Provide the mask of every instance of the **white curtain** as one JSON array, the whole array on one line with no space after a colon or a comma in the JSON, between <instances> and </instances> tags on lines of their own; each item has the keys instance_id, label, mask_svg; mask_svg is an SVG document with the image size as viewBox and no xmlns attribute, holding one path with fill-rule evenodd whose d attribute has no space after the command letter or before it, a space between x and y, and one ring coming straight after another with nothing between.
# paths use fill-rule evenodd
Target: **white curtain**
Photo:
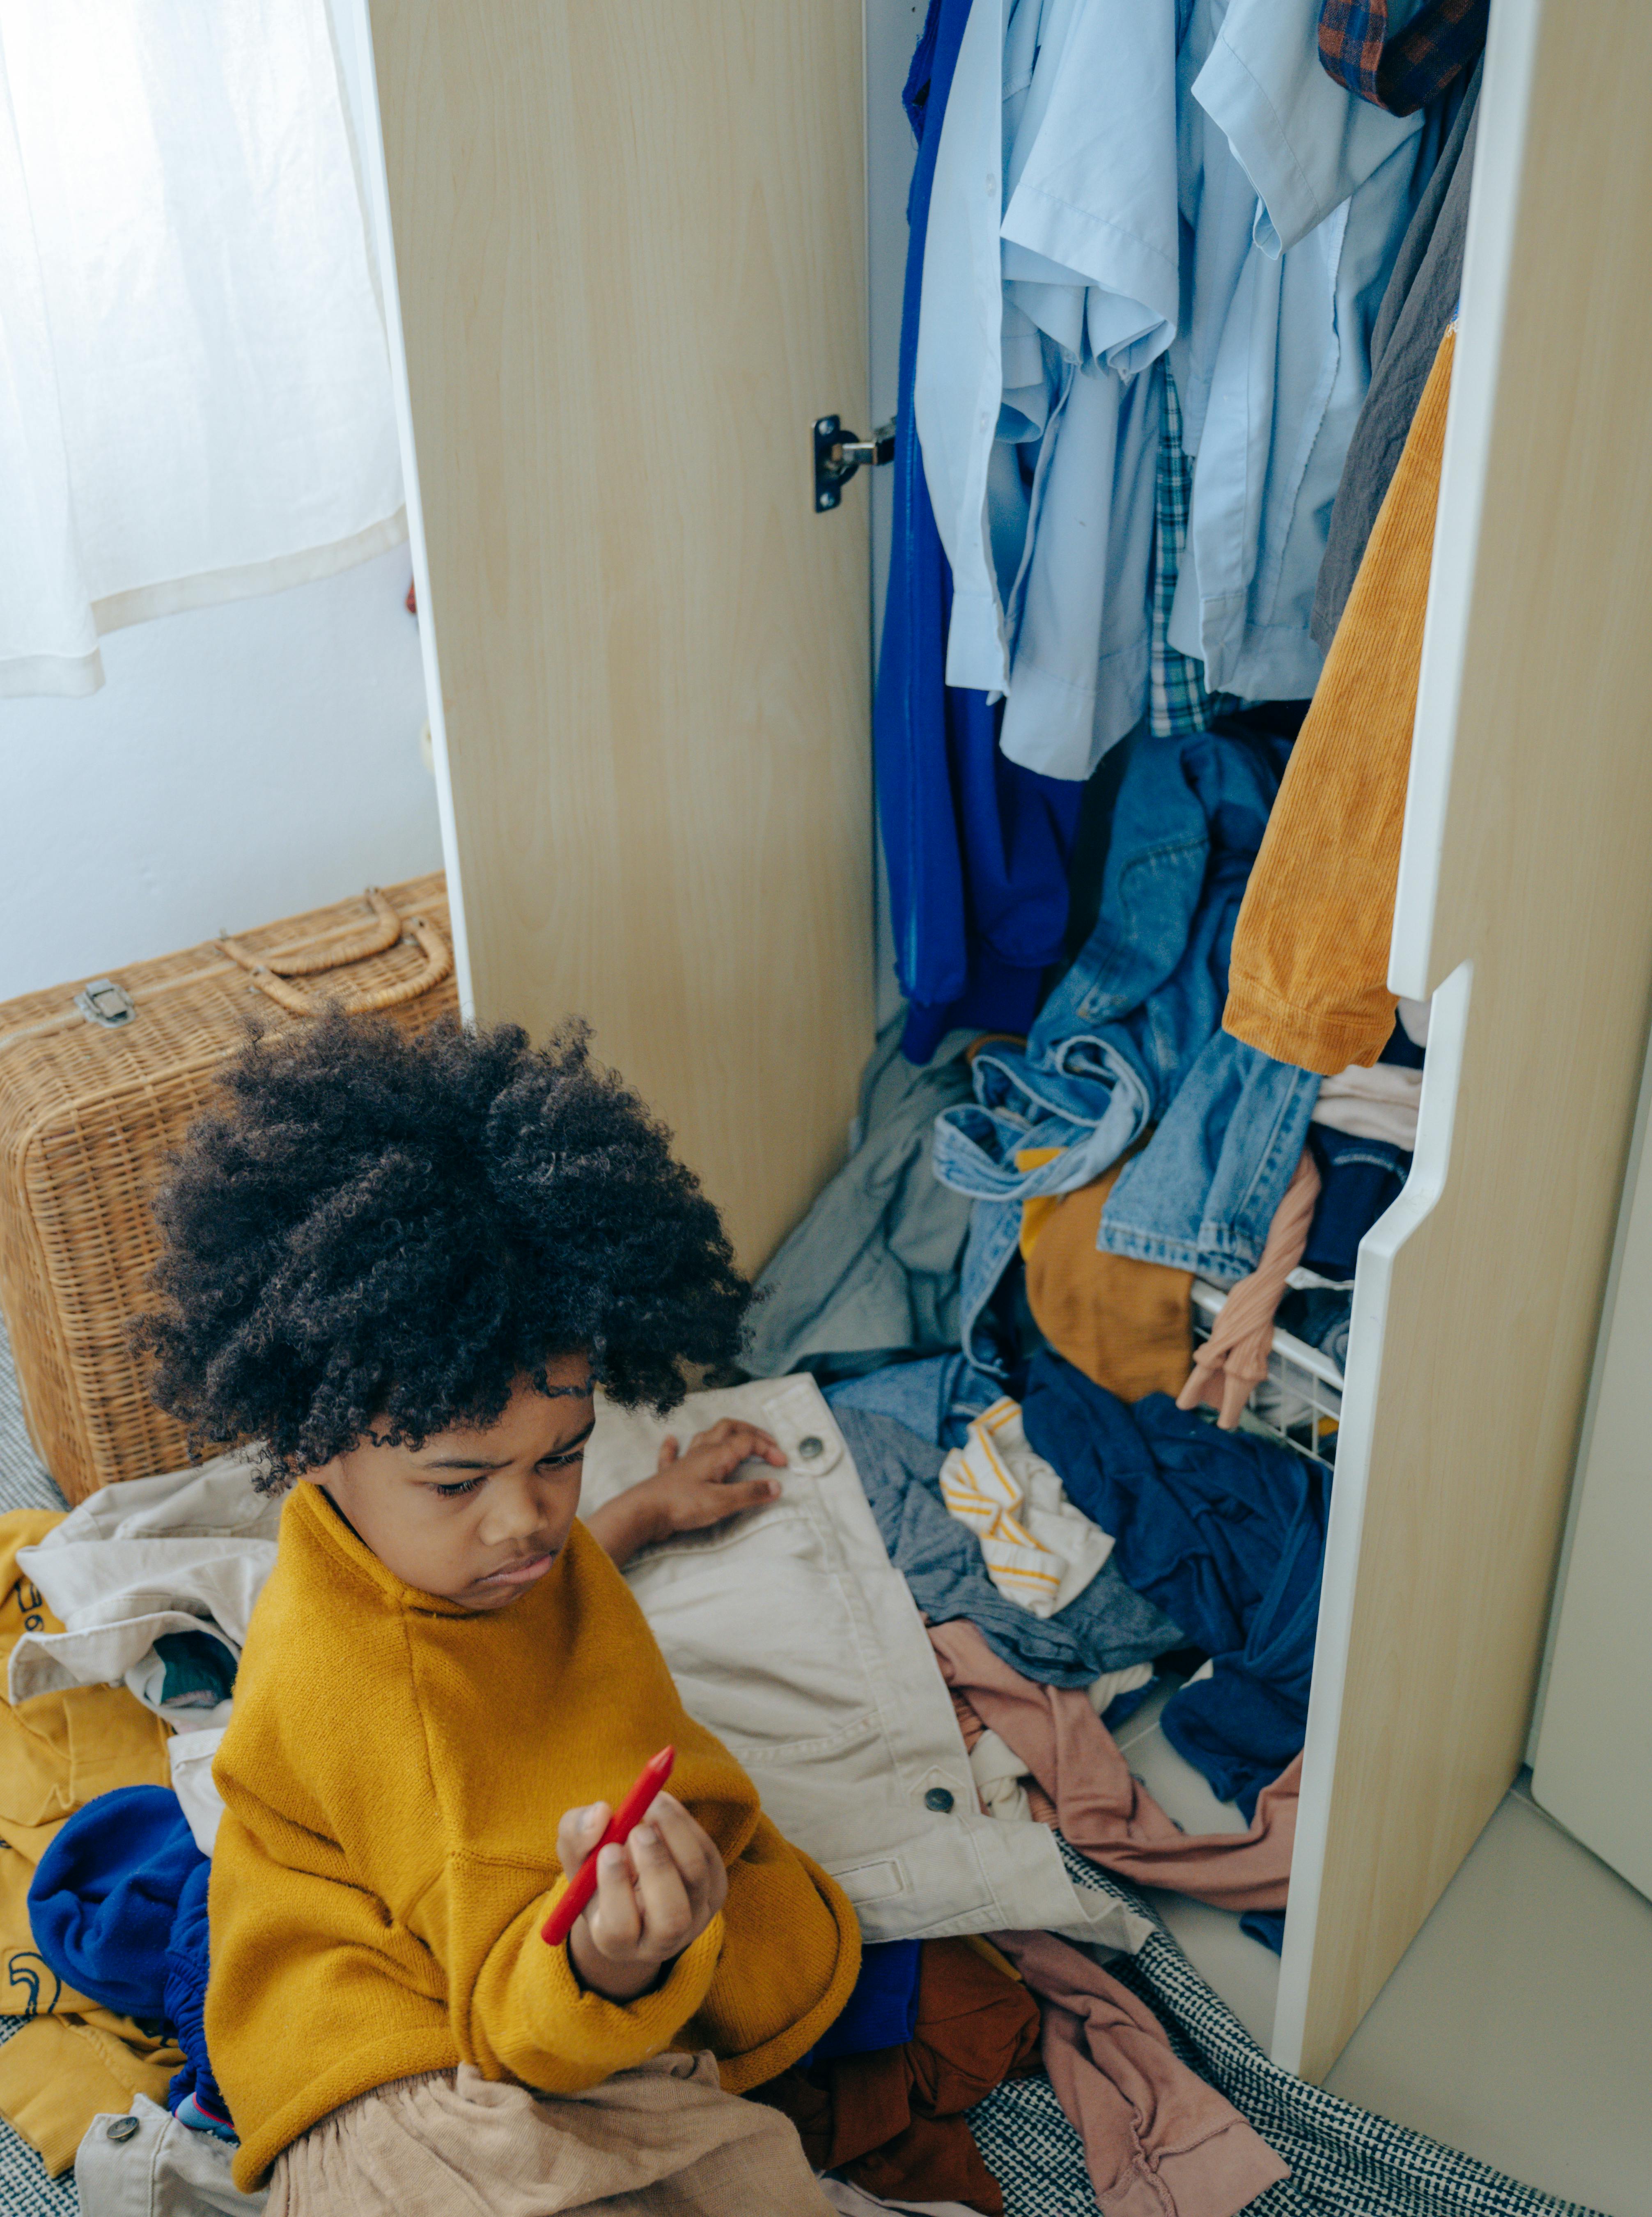
<instances>
[{"instance_id":1,"label":"white curtain","mask_svg":"<svg viewBox=\"0 0 1652 2217\"><path fill-rule=\"evenodd\" d=\"M325 0L0 0L0 694L87 694L102 683L98 634L159 614L288 585L367 559L406 535L387 349Z\"/></svg>"}]
</instances>

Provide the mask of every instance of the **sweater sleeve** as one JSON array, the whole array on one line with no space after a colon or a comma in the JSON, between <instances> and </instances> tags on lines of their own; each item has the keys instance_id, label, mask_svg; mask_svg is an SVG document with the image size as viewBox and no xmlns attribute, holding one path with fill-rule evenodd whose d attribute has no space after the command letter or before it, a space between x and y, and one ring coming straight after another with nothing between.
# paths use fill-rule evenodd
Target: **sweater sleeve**
<instances>
[{"instance_id":1,"label":"sweater sleeve","mask_svg":"<svg viewBox=\"0 0 1652 2217\"><path fill-rule=\"evenodd\" d=\"M710 2047L718 2056L724 2088L739 2094L787 2070L811 2048L845 2008L860 1967L861 1936L855 1914L843 1890L763 1817L744 1850L730 1866L723 1918L727 1933L704 1999L680 2045Z\"/></svg>"},{"instance_id":2,"label":"sweater sleeve","mask_svg":"<svg viewBox=\"0 0 1652 2217\"><path fill-rule=\"evenodd\" d=\"M579 1985L565 1946L548 1947L540 1936L543 1923L566 1885L561 1880L510 1917L473 1966L450 1961L450 2004L454 2033L462 2053L487 2078L510 2077L546 2093L564 2094L583 2090L669 2047L705 2001L725 1941L724 1919L719 1915L674 1962L660 1985L628 2003L616 2003ZM472 1929L477 1897L489 1887L490 1874L472 1858L455 1858L442 1888L464 1891L469 1912L457 1922ZM442 1905L433 1893L421 1905L418 1923L428 1930L442 1921Z\"/></svg>"}]
</instances>

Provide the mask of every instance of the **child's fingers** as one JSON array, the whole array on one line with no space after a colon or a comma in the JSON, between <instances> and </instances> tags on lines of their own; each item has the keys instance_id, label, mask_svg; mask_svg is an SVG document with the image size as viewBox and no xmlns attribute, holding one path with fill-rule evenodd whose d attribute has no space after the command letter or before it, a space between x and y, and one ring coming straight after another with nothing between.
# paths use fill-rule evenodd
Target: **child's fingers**
<instances>
[{"instance_id":1,"label":"child's fingers","mask_svg":"<svg viewBox=\"0 0 1652 2217\"><path fill-rule=\"evenodd\" d=\"M782 1491L778 1483L771 1479L761 1478L721 1485L713 1505L719 1521L749 1508L762 1505L778 1498Z\"/></svg>"},{"instance_id":2,"label":"child's fingers","mask_svg":"<svg viewBox=\"0 0 1652 2217\"><path fill-rule=\"evenodd\" d=\"M635 1953L641 1935L642 1921L625 1850L616 1843L603 1849L599 1859L597 1893L585 1913L591 1938L601 1953L611 1959L622 1959Z\"/></svg>"},{"instance_id":3,"label":"child's fingers","mask_svg":"<svg viewBox=\"0 0 1652 2217\"><path fill-rule=\"evenodd\" d=\"M558 1825L557 1856L566 1873L571 1876L591 1850L607 1825L610 1813L609 1805L601 1802L565 1811Z\"/></svg>"},{"instance_id":4,"label":"child's fingers","mask_svg":"<svg viewBox=\"0 0 1652 2217\"><path fill-rule=\"evenodd\" d=\"M669 1435L661 1442L658 1459L658 1467L662 1470L668 1468L678 1460L680 1451L679 1443L675 1435Z\"/></svg>"},{"instance_id":5,"label":"child's fingers","mask_svg":"<svg viewBox=\"0 0 1652 2217\"><path fill-rule=\"evenodd\" d=\"M638 1826L630 1837L631 1857L635 1874L635 1899L640 1909L644 1942L647 1954L663 1961L680 1952L696 1931L695 1911L684 1876L659 1830L650 1822Z\"/></svg>"},{"instance_id":6,"label":"child's fingers","mask_svg":"<svg viewBox=\"0 0 1652 2217\"><path fill-rule=\"evenodd\" d=\"M716 1459L730 1470L744 1460L761 1459L783 1467L788 1460L770 1434L742 1420L725 1418L694 1438L691 1449L716 1454Z\"/></svg>"},{"instance_id":7,"label":"child's fingers","mask_svg":"<svg viewBox=\"0 0 1652 2217\"><path fill-rule=\"evenodd\" d=\"M686 1887L702 1924L720 1910L727 1893L727 1873L715 1843L675 1797L662 1792L650 1808L648 1818L665 1840Z\"/></svg>"}]
</instances>

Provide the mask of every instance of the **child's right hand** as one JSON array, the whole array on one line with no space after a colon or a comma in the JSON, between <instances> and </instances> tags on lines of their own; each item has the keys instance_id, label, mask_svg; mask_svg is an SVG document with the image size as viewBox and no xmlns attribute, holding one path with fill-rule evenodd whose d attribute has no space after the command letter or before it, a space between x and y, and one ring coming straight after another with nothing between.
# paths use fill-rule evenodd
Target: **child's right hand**
<instances>
[{"instance_id":1,"label":"child's right hand","mask_svg":"<svg viewBox=\"0 0 1652 2217\"><path fill-rule=\"evenodd\" d=\"M716 1845L688 1811L669 1793L660 1794L625 1845L610 1845L601 1851L597 1893L573 1927L567 1943L573 1967L583 1985L616 2002L629 2001L657 1982L662 1968L684 1952L720 1912L727 1892L727 1873ZM566 1811L559 1825L557 1854L566 1873L576 1871L607 1825L611 1813L604 1802Z\"/></svg>"}]
</instances>

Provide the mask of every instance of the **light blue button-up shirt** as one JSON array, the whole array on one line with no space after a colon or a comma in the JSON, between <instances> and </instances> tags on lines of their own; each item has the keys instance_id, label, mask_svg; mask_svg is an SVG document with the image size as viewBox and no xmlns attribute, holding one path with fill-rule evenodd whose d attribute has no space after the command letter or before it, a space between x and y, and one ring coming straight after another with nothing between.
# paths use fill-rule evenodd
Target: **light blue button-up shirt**
<instances>
[{"instance_id":1,"label":"light blue button-up shirt","mask_svg":"<svg viewBox=\"0 0 1652 2217\"><path fill-rule=\"evenodd\" d=\"M1179 62L1181 190L1185 244L1181 325L1171 356L1184 412L1184 445L1195 458L1187 545L1168 633L1172 646L1204 660L1206 686L1250 699L1305 697L1314 690L1323 660L1308 627L1336 487L1370 378L1369 336L1399 243L1430 165L1422 114L1399 118L1358 99L1323 71L1316 51L1317 0L1195 0Z\"/></svg>"},{"instance_id":2,"label":"light blue button-up shirt","mask_svg":"<svg viewBox=\"0 0 1652 2217\"><path fill-rule=\"evenodd\" d=\"M1001 743L1010 758L1051 775L1080 779L1144 713L1159 404L1157 363L1175 331L1179 293L1174 0L974 0L948 103L926 238L914 406L936 518L955 577L947 680L1006 696Z\"/></svg>"},{"instance_id":3,"label":"light blue button-up shirt","mask_svg":"<svg viewBox=\"0 0 1652 2217\"><path fill-rule=\"evenodd\" d=\"M1396 117L1359 100L1325 74L1316 53L1317 0L974 0L947 109L927 229L914 404L936 519L954 576L947 680L1005 698L1001 743L1011 759L1055 776L1080 779L1145 713L1160 356L1170 350L1194 471L1187 545L1169 628L1170 644L1204 662L1206 687L1253 699L1308 696L1322 664L1308 626L1334 494L1369 379L1369 330L1432 153L1422 116Z\"/></svg>"}]
</instances>

